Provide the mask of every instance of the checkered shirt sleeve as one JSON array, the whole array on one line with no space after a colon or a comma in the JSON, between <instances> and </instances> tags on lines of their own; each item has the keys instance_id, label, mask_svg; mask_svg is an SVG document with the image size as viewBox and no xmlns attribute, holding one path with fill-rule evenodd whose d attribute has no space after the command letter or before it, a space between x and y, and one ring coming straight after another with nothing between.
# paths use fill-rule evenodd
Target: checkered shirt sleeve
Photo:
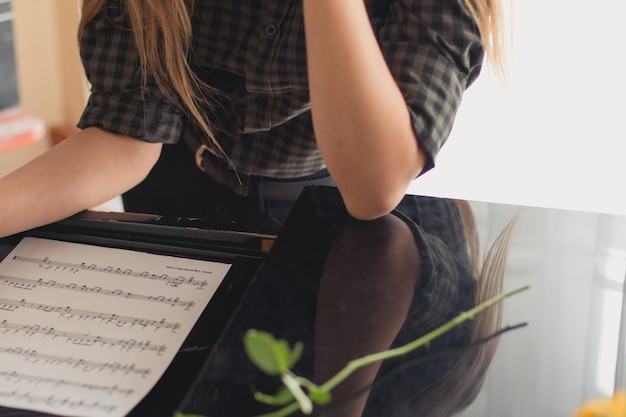
<instances>
[{"instance_id":1,"label":"checkered shirt sleeve","mask_svg":"<svg viewBox=\"0 0 626 417\"><path fill-rule=\"evenodd\" d=\"M139 69L139 61L128 19L122 8L115 2L108 2L105 7L86 27L80 41L80 52L87 77L91 84L91 94L86 107L77 125L81 128L93 126L112 132L140 139L149 142L173 143L179 139L182 129L182 113L166 99L155 86L150 86L142 92Z\"/></svg>"},{"instance_id":2,"label":"checkered shirt sleeve","mask_svg":"<svg viewBox=\"0 0 626 417\"><path fill-rule=\"evenodd\" d=\"M476 78L479 74L484 54L480 33L462 0L392 0L388 15L377 30L377 37L390 69L406 100L416 136L422 147L427 152L429 159L423 173L432 168L437 154L449 135L464 91Z\"/></svg>"}]
</instances>

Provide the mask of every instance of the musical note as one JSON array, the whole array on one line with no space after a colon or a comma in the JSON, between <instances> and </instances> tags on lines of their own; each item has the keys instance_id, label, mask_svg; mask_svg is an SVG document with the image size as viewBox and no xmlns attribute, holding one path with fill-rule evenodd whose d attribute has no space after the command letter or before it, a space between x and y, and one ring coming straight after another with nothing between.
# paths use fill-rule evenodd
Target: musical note
<instances>
[{"instance_id":1,"label":"musical note","mask_svg":"<svg viewBox=\"0 0 626 417\"><path fill-rule=\"evenodd\" d=\"M9 401L15 401L33 406L41 405L54 408L65 408L69 410L96 410L105 414L103 415L109 415L119 408L114 404L107 404L101 401L92 401L78 400L68 396L64 397L52 395L48 396L37 395L31 392L26 392L15 390L10 391L0 390L0 400Z\"/></svg>"},{"instance_id":2,"label":"musical note","mask_svg":"<svg viewBox=\"0 0 626 417\"><path fill-rule=\"evenodd\" d=\"M47 326L13 323L3 319L0 323L0 332L6 335L9 331L13 331L8 335L21 333L26 336L42 335L51 339L61 338L70 343L75 345L109 347L118 347L122 350L126 351L135 349L141 352L148 351L154 352L160 355L167 350L167 345L155 345L149 340L138 341L132 338L126 339L122 339L107 337L86 333L77 333L63 330L53 327Z\"/></svg>"},{"instance_id":3,"label":"musical note","mask_svg":"<svg viewBox=\"0 0 626 417\"><path fill-rule=\"evenodd\" d=\"M23 360L33 363L38 363L58 365L64 365L67 367L76 368L86 372L90 372L94 371L101 372L120 373L125 375L134 374L145 377L151 372L149 368L142 368L138 367L134 364L126 364L118 362L107 362L97 361L71 356L64 356L42 353L33 348L11 347L4 347L0 346L0 353L3 353L23 358Z\"/></svg>"},{"instance_id":4,"label":"musical note","mask_svg":"<svg viewBox=\"0 0 626 417\"><path fill-rule=\"evenodd\" d=\"M68 319L76 318L83 319L97 320L106 325L111 324L120 327L126 325L133 327L137 326L142 328L153 327L156 329L167 329L176 332L180 327L180 323L167 322L163 319L157 320L114 314L86 310L74 309L69 306L59 306L30 302L26 301L25 299L15 300L0 298L0 309L14 311L20 308L34 309L48 313L57 313L62 317Z\"/></svg>"},{"instance_id":5,"label":"musical note","mask_svg":"<svg viewBox=\"0 0 626 417\"><path fill-rule=\"evenodd\" d=\"M32 384L48 384L57 387L66 387L74 389L82 389L92 391L98 391L109 395L118 394L126 396L133 393L135 389L129 388L123 388L116 385L112 386L103 385L67 380L63 379L24 374L14 371L9 372L0 370L0 380L3 379L8 382L15 384L15 383L26 382Z\"/></svg>"},{"instance_id":6,"label":"musical note","mask_svg":"<svg viewBox=\"0 0 626 417\"><path fill-rule=\"evenodd\" d=\"M176 307L181 307L188 311L196 304L192 301L182 300L178 297L168 297L161 295L148 295L135 293L118 289L106 289L99 287L90 287L86 285L79 285L73 282L67 283L60 283L54 280L49 280L45 281L40 278L36 280L32 279L0 275L0 282L4 285L18 289L31 291L38 287L43 287L90 293L98 293L104 295L117 297L130 298L136 300L161 303Z\"/></svg>"},{"instance_id":7,"label":"musical note","mask_svg":"<svg viewBox=\"0 0 626 417\"><path fill-rule=\"evenodd\" d=\"M109 265L103 267L92 263L88 265L84 262L78 263L72 263L61 261L52 260L47 257L42 259L16 255L11 260L22 262L37 264L40 268L54 272L75 274L80 271L85 271L98 272L116 275L123 275L165 282L164 283L168 286L176 287L180 285L187 285L195 287L199 289L204 289L208 284L208 280L200 280L193 276L189 277L181 276L172 276L166 273L150 273L144 270L140 272L136 272L129 268L122 269L122 268ZM213 271L199 271L211 274Z\"/></svg>"}]
</instances>

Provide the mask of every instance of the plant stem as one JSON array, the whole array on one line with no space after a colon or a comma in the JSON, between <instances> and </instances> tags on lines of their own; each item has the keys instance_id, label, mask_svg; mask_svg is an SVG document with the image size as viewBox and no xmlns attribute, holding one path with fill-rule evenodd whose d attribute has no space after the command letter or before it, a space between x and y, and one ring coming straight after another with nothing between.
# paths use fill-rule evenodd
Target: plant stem
<instances>
[{"instance_id":1,"label":"plant stem","mask_svg":"<svg viewBox=\"0 0 626 417\"><path fill-rule=\"evenodd\" d=\"M295 412L300 409L298 402L294 402L282 408L281 409L274 412L265 414L258 416L259 417L285 417Z\"/></svg>"},{"instance_id":2,"label":"plant stem","mask_svg":"<svg viewBox=\"0 0 626 417\"><path fill-rule=\"evenodd\" d=\"M361 358L351 361L340 371L326 382L320 386L320 390L328 392L334 388L356 370L373 363L406 354L426 344L445 333L454 327L469 319L473 319L476 314L512 295L522 291L528 289L528 286L523 286L500 294L459 315L438 328L408 344L389 350L365 356Z\"/></svg>"},{"instance_id":3,"label":"plant stem","mask_svg":"<svg viewBox=\"0 0 626 417\"><path fill-rule=\"evenodd\" d=\"M291 392L298 404L303 413L307 415L312 413L313 406L312 401L303 391L301 387L300 383L295 376L290 373L284 373L281 378L283 383Z\"/></svg>"}]
</instances>

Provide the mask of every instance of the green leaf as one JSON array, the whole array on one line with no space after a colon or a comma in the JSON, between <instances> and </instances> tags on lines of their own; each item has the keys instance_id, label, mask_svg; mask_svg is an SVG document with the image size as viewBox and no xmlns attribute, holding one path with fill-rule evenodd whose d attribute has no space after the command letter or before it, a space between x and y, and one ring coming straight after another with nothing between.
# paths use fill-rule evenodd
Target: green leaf
<instances>
[{"instance_id":1,"label":"green leaf","mask_svg":"<svg viewBox=\"0 0 626 417\"><path fill-rule=\"evenodd\" d=\"M301 358L303 351L304 346L302 342L296 342L292 350L291 349L288 353L287 365L288 369L291 369L295 364Z\"/></svg>"},{"instance_id":2,"label":"green leaf","mask_svg":"<svg viewBox=\"0 0 626 417\"><path fill-rule=\"evenodd\" d=\"M174 413L174 417L205 417L205 416L194 414L190 414L182 413L177 411L177 412Z\"/></svg>"},{"instance_id":3,"label":"green leaf","mask_svg":"<svg viewBox=\"0 0 626 417\"><path fill-rule=\"evenodd\" d=\"M276 340L274 336L266 332L251 329L247 331L244 337L244 348L251 362L264 372L270 375L278 375L283 374L289 370L297 361L301 356L303 348L302 343L296 343L292 351L286 341L282 339Z\"/></svg>"},{"instance_id":4,"label":"green leaf","mask_svg":"<svg viewBox=\"0 0 626 417\"><path fill-rule=\"evenodd\" d=\"M293 401L294 398L290 390L285 387L286 386L281 386L278 390L273 396L259 392L255 392L254 396L256 400L262 403L269 405L274 405L276 406L285 405Z\"/></svg>"}]
</instances>

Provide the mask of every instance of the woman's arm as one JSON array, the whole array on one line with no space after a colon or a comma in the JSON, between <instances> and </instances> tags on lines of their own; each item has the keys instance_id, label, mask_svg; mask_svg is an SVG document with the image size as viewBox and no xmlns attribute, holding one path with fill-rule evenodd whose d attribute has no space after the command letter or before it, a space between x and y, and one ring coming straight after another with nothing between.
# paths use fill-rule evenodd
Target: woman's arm
<instances>
[{"instance_id":1,"label":"woman's arm","mask_svg":"<svg viewBox=\"0 0 626 417\"><path fill-rule=\"evenodd\" d=\"M403 96L389 70L373 32L363 0L303 0L309 79L313 120L317 141L323 157L350 213L358 219L373 219L390 212L399 202L410 183L422 170L426 162L426 154L419 146L411 125L411 119Z\"/></svg>"},{"instance_id":2,"label":"woman's arm","mask_svg":"<svg viewBox=\"0 0 626 417\"><path fill-rule=\"evenodd\" d=\"M28 164L0 180L0 237L12 234L59 220L108 200L138 184L148 174L160 155L161 144L153 144L114 134L95 128L87 128L64 141Z\"/></svg>"},{"instance_id":3,"label":"woman's arm","mask_svg":"<svg viewBox=\"0 0 626 417\"><path fill-rule=\"evenodd\" d=\"M404 221L393 215L388 215L370 222L347 221L334 241L326 260L320 281L315 320L315 382L322 384L342 369L349 361L390 349L401 328L405 325L416 288L420 283L422 271L420 254L411 230ZM368 391L377 376L381 363L377 362L358 370L334 389L332 393L335 406L341 404L333 415L337 417L362 416L368 396Z\"/></svg>"}]
</instances>

